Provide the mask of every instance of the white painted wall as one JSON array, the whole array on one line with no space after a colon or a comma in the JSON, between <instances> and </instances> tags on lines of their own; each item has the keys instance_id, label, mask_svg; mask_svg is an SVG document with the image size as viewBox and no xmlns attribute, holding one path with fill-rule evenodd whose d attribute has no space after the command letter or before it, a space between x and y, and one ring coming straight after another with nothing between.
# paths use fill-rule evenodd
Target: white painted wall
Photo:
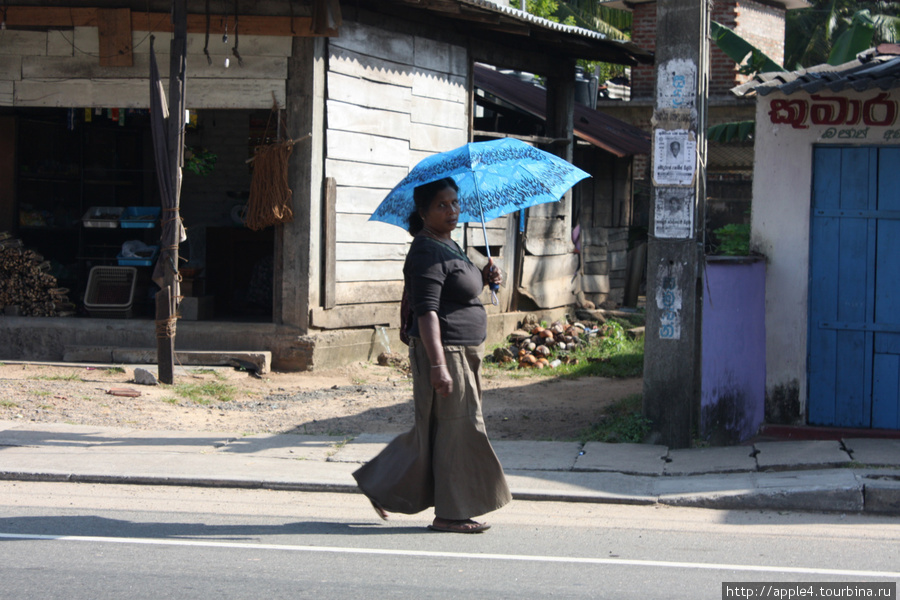
<instances>
[{"instance_id":1,"label":"white painted wall","mask_svg":"<svg viewBox=\"0 0 900 600\"><path fill-rule=\"evenodd\" d=\"M802 92L787 96L776 92L757 99L755 153L752 212L752 248L767 257L766 286L766 391L768 396L780 387L798 386L802 415L806 412L807 326L810 212L812 187L813 145L865 145L900 144L900 90L888 92L887 101L893 103L897 117L889 126L870 126L861 121L856 124L818 125L813 122L812 110L797 128L789 123L773 123L772 108L784 101L805 101L807 105L832 106L831 117L836 118L838 104L815 99ZM825 89L819 95L831 98L840 96L859 101L861 109L883 91L833 93ZM798 107L796 103L791 107L773 112L776 121ZM886 113L882 107L876 107L871 117L880 121ZM828 109L822 108L819 115L827 115Z\"/></svg>"}]
</instances>

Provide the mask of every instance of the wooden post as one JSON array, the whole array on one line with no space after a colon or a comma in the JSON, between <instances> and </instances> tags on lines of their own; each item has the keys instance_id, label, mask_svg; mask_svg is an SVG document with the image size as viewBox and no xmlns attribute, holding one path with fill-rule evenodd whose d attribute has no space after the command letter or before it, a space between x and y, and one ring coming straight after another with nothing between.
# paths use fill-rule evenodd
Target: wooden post
<instances>
[{"instance_id":1,"label":"wooden post","mask_svg":"<svg viewBox=\"0 0 900 600\"><path fill-rule=\"evenodd\" d=\"M701 273L705 199L706 109L707 105L709 10L708 0L659 0L657 4L657 82L653 126L651 228L648 245L647 276L647 310L645 344L643 414L652 421L653 441L674 448L690 447L699 412L701 349Z\"/></svg>"},{"instance_id":2,"label":"wooden post","mask_svg":"<svg viewBox=\"0 0 900 600\"><path fill-rule=\"evenodd\" d=\"M169 335L168 329L159 325L170 322L159 318L162 315L170 314L172 302L172 295L170 286L164 286L156 295L157 335L158 371L159 381L168 384L172 384L174 380L174 335Z\"/></svg>"},{"instance_id":3,"label":"wooden post","mask_svg":"<svg viewBox=\"0 0 900 600\"><path fill-rule=\"evenodd\" d=\"M170 384L174 383L174 348L175 328L179 290L178 281L178 247L181 237L179 208L183 158L183 136L185 119L184 106L184 90L186 75L187 9L185 0L174 0L172 9L173 35L170 46L169 110L167 138L169 143L169 161L174 193L173 206L164 208L162 220L172 224L164 229L165 239L161 240L161 253L160 260L164 266L164 280L163 289L157 296L156 308L158 364L159 380L163 383Z\"/></svg>"}]
</instances>

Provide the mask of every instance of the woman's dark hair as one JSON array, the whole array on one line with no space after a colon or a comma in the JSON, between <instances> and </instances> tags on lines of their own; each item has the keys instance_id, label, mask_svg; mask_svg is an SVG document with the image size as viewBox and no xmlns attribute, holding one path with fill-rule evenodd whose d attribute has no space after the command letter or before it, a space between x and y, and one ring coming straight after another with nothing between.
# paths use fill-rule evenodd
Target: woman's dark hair
<instances>
[{"instance_id":1,"label":"woman's dark hair","mask_svg":"<svg viewBox=\"0 0 900 600\"><path fill-rule=\"evenodd\" d=\"M408 218L408 232L414 236L424 228L424 223L419 213L427 211L436 195L444 189L451 188L458 193L459 189L458 186L454 180L448 177L419 186L415 188L413 196L415 205L415 209L411 212Z\"/></svg>"}]
</instances>

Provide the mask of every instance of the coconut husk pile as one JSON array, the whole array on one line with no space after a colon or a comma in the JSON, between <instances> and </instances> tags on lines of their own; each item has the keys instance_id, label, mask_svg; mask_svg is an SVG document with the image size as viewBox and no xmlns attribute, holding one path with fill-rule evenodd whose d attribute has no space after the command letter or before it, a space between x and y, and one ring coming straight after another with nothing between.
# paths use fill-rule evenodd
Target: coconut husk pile
<instances>
[{"instance_id":1,"label":"coconut husk pile","mask_svg":"<svg viewBox=\"0 0 900 600\"><path fill-rule=\"evenodd\" d=\"M571 364L578 361L568 355L569 351L586 344L591 335L596 335L593 325L579 322L572 323L557 321L546 327L527 319L519 327L508 336L510 346L497 348L493 354L494 361L504 363L517 362L520 368L554 368L562 364Z\"/></svg>"},{"instance_id":2,"label":"coconut husk pile","mask_svg":"<svg viewBox=\"0 0 900 600\"><path fill-rule=\"evenodd\" d=\"M51 266L49 261L35 251L25 248L21 240L14 238L7 232L0 232L0 314L11 316L65 316L74 314L74 306L67 297L69 289L59 288L56 277L49 273Z\"/></svg>"}]
</instances>

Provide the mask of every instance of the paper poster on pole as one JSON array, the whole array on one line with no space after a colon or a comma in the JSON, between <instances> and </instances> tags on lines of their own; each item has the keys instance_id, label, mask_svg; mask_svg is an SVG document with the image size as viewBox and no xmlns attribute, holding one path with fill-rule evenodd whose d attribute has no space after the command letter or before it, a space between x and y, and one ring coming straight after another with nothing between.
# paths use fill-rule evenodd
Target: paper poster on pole
<instances>
[{"instance_id":1,"label":"paper poster on pole","mask_svg":"<svg viewBox=\"0 0 900 600\"><path fill-rule=\"evenodd\" d=\"M654 236L658 238L692 238L694 226L694 188L672 187L667 188L659 187L655 191Z\"/></svg>"},{"instance_id":2,"label":"paper poster on pole","mask_svg":"<svg viewBox=\"0 0 900 600\"><path fill-rule=\"evenodd\" d=\"M696 171L696 140L693 133L684 129L669 130L657 129L654 133L654 143L653 180L656 185L676 185L687 186L692 185Z\"/></svg>"},{"instance_id":3,"label":"paper poster on pole","mask_svg":"<svg viewBox=\"0 0 900 600\"><path fill-rule=\"evenodd\" d=\"M688 59L672 59L660 65L657 71L657 107L663 109L687 109L694 108L696 103L697 83L697 68L694 62Z\"/></svg>"}]
</instances>

